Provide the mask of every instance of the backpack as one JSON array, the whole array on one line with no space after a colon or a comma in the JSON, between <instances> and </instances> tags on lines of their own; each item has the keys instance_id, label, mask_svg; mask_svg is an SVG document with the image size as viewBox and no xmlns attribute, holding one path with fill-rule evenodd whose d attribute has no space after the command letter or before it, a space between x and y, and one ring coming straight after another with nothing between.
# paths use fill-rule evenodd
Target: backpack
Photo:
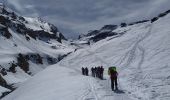
<instances>
[{"instance_id":1,"label":"backpack","mask_svg":"<svg viewBox=\"0 0 170 100\"><path fill-rule=\"evenodd\" d=\"M109 67L108 71L108 75L112 74L109 72L111 71L116 71L116 67L114 65L113 67Z\"/></svg>"}]
</instances>

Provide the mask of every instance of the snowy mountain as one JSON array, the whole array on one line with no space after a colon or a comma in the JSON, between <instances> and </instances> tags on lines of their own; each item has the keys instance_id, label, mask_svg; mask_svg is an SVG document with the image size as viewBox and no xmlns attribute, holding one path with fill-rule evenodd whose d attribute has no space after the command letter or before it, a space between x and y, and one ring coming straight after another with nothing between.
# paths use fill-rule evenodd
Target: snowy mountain
<instances>
[{"instance_id":1,"label":"snowy mountain","mask_svg":"<svg viewBox=\"0 0 170 100\"><path fill-rule=\"evenodd\" d=\"M151 21L150 22L152 23L159 19L160 18L166 16L169 12L170 14L170 10L167 11L162 13L161 13L156 17L153 18L149 20L144 20L128 23L124 23L124 22L119 25L106 25L100 29L98 30L92 30L87 33L88 34L83 34L79 36L79 40L93 42L91 43L99 41L108 37L114 36L117 37L125 33L126 32L119 33L121 32L117 33L115 31L113 31L119 27L125 27L137 24L139 24L147 22Z\"/></svg>"},{"instance_id":2,"label":"snowy mountain","mask_svg":"<svg viewBox=\"0 0 170 100\"><path fill-rule=\"evenodd\" d=\"M14 12L8 8L4 8L3 4L1 7L0 5L0 97L2 92L4 96L7 92L5 91L10 91L15 89L16 88L23 82L28 79L33 75L37 73L42 70L48 66L56 63L62 59L66 56L71 52L74 51L74 47L69 46L66 39L59 30L55 26L51 24L46 22L39 18L33 18L23 17L18 15Z\"/></svg>"},{"instance_id":3,"label":"snowy mountain","mask_svg":"<svg viewBox=\"0 0 170 100\"><path fill-rule=\"evenodd\" d=\"M116 29L117 29L118 26L116 25L106 25L99 30L94 30L90 31L86 34L83 34L79 36L79 39L82 40L90 41L95 42L99 41L106 38L107 37L115 35L119 35L116 33L112 31Z\"/></svg>"},{"instance_id":4,"label":"snowy mountain","mask_svg":"<svg viewBox=\"0 0 170 100\"><path fill-rule=\"evenodd\" d=\"M87 36L82 37L79 41L74 42L73 45L80 43L77 45L77 50L69 55L58 63L47 68L34 76L21 85L20 87L10 94L1 100L67 100L169 100L170 98L170 61L169 63L170 58L169 53L170 55L170 15L170 11L167 11L148 21L140 21L125 25L114 28L111 27L102 29L110 33L116 33L116 35L110 35L96 41L90 45L79 45L84 41L96 36L101 33L98 30L91 33ZM85 76L81 75L81 67L87 67L89 68L99 66L103 65L105 68L104 76L105 80L101 80L93 78L90 76ZM110 80L107 74L107 69L111 66L117 66L119 74L118 85L120 90L123 91L120 93L115 93L111 91L110 84Z\"/></svg>"}]
</instances>

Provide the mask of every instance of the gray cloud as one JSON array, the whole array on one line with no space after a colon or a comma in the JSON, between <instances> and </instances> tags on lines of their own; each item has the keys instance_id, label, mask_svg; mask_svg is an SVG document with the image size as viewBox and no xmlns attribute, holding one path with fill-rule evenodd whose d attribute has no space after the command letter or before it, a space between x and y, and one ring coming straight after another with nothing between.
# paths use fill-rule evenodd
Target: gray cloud
<instances>
[{"instance_id":1,"label":"gray cloud","mask_svg":"<svg viewBox=\"0 0 170 100\"><path fill-rule=\"evenodd\" d=\"M130 22L139 20L143 19L147 19L152 17L158 14L163 11L170 9L169 4L170 6L170 0L7 0L9 6L22 15L26 16L35 17L41 17L46 20L54 24L68 37L72 37L76 36L81 33L85 33L90 30L97 29L101 27L106 24L119 24L122 22Z\"/></svg>"}]
</instances>

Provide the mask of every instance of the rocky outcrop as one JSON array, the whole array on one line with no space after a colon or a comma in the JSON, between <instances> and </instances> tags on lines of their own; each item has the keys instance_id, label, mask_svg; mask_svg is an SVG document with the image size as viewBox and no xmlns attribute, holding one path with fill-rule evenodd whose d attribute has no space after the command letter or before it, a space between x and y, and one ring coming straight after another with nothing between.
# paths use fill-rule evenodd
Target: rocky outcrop
<instances>
[{"instance_id":1,"label":"rocky outcrop","mask_svg":"<svg viewBox=\"0 0 170 100\"><path fill-rule=\"evenodd\" d=\"M13 36L9 33L8 28L12 29L12 30L17 32L19 34L26 35L24 36L29 36L34 39L39 39L46 42L50 40L51 39L53 39L61 43L62 43L62 40L66 40L66 39L62 33L60 32L59 31L53 24L47 23L40 21L36 24L44 24L42 23L48 24L49 30L45 29L46 28L39 26L42 28L38 30L36 30L32 29L26 26L27 23L28 25L28 21L24 18L25 17L19 16L13 12L8 11L3 8L0 8L3 11L0 14L0 24L4 26L5 26L5 28L0 30L2 35L3 36L7 38L8 39ZM25 39L29 40L28 37ZM37 20L36 18L35 20Z\"/></svg>"}]
</instances>

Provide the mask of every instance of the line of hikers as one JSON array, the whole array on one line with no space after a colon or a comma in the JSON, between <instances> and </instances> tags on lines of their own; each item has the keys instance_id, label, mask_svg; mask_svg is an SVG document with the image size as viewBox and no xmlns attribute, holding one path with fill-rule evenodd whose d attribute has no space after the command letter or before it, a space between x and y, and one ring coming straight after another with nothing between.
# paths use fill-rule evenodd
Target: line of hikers
<instances>
[{"instance_id":1,"label":"line of hikers","mask_svg":"<svg viewBox=\"0 0 170 100\"><path fill-rule=\"evenodd\" d=\"M95 77L102 79L103 79L103 76L104 70L103 66L99 66L101 67L95 67L93 68L92 66L91 70L92 76Z\"/></svg>"},{"instance_id":2,"label":"line of hikers","mask_svg":"<svg viewBox=\"0 0 170 100\"><path fill-rule=\"evenodd\" d=\"M89 72L88 68L87 67L85 68L82 67L82 75L84 75L88 76Z\"/></svg>"},{"instance_id":3,"label":"line of hikers","mask_svg":"<svg viewBox=\"0 0 170 100\"><path fill-rule=\"evenodd\" d=\"M108 75L110 76L111 82L111 87L112 91L118 90L118 83L117 78L118 80L117 76L118 78L118 73L115 66L111 67L109 67L108 70ZM92 67L91 70L92 76L95 77L102 79L103 79L103 76L104 70L103 66L99 66L101 67ZM89 71L87 67L85 68L82 67L82 74L88 76Z\"/></svg>"},{"instance_id":4,"label":"line of hikers","mask_svg":"<svg viewBox=\"0 0 170 100\"><path fill-rule=\"evenodd\" d=\"M92 67L91 70L91 74L93 77L97 77L98 78L103 79L103 76L104 70L103 66L98 66L100 67ZM82 74L88 76L89 74L89 69L87 67L85 68L82 67Z\"/></svg>"}]
</instances>

